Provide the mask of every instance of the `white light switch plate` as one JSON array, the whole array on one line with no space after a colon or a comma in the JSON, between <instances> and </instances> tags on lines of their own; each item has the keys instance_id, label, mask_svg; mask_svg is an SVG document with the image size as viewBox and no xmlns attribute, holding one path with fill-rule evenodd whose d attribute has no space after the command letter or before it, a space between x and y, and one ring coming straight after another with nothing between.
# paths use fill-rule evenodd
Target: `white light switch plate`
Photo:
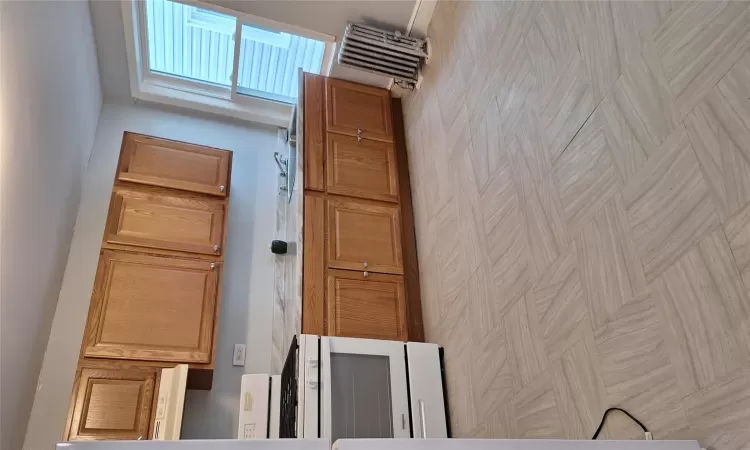
<instances>
[{"instance_id":1,"label":"white light switch plate","mask_svg":"<svg viewBox=\"0 0 750 450\"><path fill-rule=\"evenodd\" d=\"M235 344L234 347L233 358L232 362L233 366L245 366L245 360L246 346L243 344Z\"/></svg>"}]
</instances>

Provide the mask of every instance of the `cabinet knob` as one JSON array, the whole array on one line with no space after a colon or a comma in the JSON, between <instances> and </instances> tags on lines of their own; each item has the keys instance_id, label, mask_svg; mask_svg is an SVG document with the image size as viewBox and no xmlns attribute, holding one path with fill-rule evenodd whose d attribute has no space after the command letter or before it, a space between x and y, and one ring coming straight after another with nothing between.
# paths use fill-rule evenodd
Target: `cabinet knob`
<instances>
[{"instance_id":1,"label":"cabinet knob","mask_svg":"<svg viewBox=\"0 0 750 450\"><path fill-rule=\"evenodd\" d=\"M363 264L366 269L368 267L368 263L366 262L363 263Z\"/></svg>"},{"instance_id":2,"label":"cabinet knob","mask_svg":"<svg viewBox=\"0 0 750 450\"><path fill-rule=\"evenodd\" d=\"M210 267L211 269L215 269L216 265L216 263L210 263Z\"/></svg>"},{"instance_id":3,"label":"cabinet knob","mask_svg":"<svg viewBox=\"0 0 750 450\"><path fill-rule=\"evenodd\" d=\"M225 191L225 187L224 185L220 185L219 188L221 192L224 192Z\"/></svg>"},{"instance_id":4,"label":"cabinet knob","mask_svg":"<svg viewBox=\"0 0 750 450\"><path fill-rule=\"evenodd\" d=\"M365 278L368 277L369 273L368 271L364 271L363 274L363 275Z\"/></svg>"},{"instance_id":5,"label":"cabinet knob","mask_svg":"<svg viewBox=\"0 0 750 450\"><path fill-rule=\"evenodd\" d=\"M358 135L357 138L357 142L361 142L362 139L360 135Z\"/></svg>"},{"instance_id":6,"label":"cabinet knob","mask_svg":"<svg viewBox=\"0 0 750 450\"><path fill-rule=\"evenodd\" d=\"M214 245L214 247L213 248L215 252L216 252L220 251L221 247L220 245Z\"/></svg>"}]
</instances>

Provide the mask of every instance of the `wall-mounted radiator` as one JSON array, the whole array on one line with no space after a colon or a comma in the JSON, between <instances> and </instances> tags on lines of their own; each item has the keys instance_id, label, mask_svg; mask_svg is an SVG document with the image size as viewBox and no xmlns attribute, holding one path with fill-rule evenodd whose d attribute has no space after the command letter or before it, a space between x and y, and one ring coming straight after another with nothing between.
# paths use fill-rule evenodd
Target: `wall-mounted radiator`
<instances>
[{"instance_id":1,"label":"wall-mounted radiator","mask_svg":"<svg viewBox=\"0 0 750 450\"><path fill-rule=\"evenodd\" d=\"M366 25L349 23L346 28L339 51L338 60L339 64L345 66L393 78L394 82L400 86L409 89L418 88L421 81L421 66L426 63L429 56L429 40L424 40L402 35L398 32L390 32Z\"/></svg>"}]
</instances>

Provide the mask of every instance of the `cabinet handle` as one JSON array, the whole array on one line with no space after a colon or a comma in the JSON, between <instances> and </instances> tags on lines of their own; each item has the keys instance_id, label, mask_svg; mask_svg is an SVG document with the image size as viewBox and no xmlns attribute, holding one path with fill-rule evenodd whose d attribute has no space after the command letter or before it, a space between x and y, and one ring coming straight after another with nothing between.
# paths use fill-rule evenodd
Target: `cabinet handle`
<instances>
[{"instance_id":1,"label":"cabinet handle","mask_svg":"<svg viewBox=\"0 0 750 450\"><path fill-rule=\"evenodd\" d=\"M366 262L363 263L365 269L366 268L368 267L368 263Z\"/></svg>"},{"instance_id":2,"label":"cabinet handle","mask_svg":"<svg viewBox=\"0 0 750 450\"><path fill-rule=\"evenodd\" d=\"M361 137L362 131L361 129L357 129L357 133L359 137L360 135Z\"/></svg>"},{"instance_id":3,"label":"cabinet handle","mask_svg":"<svg viewBox=\"0 0 750 450\"><path fill-rule=\"evenodd\" d=\"M216 265L216 263L210 263L210 267L211 269L215 269Z\"/></svg>"},{"instance_id":4,"label":"cabinet handle","mask_svg":"<svg viewBox=\"0 0 750 450\"><path fill-rule=\"evenodd\" d=\"M419 398L418 402L420 417L420 423L421 437L424 439L428 438L427 437L426 423L425 408L425 404L423 400Z\"/></svg>"},{"instance_id":5,"label":"cabinet handle","mask_svg":"<svg viewBox=\"0 0 750 450\"><path fill-rule=\"evenodd\" d=\"M362 139L360 135L358 135L357 138L357 142L361 142Z\"/></svg>"},{"instance_id":6,"label":"cabinet handle","mask_svg":"<svg viewBox=\"0 0 750 450\"><path fill-rule=\"evenodd\" d=\"M219 188L221 192L224 192L225 191L225 187L224 185L220 185Z\"/></svg>"},{"instance_id":7,"label":"cabinet handle","mask_svg":"<svg viewBox=\"0 0 750 450\"><path fill-rule=\"evenodd\" d=\"M406 430L406 424L405 415L403 414L401 414L401 417L402 429Z\"/></svg>"},{"instance_id":8,"label":"cabinet handle","mask_svg":"<svg viewBox=\"0 0 750 450\"><path fill-rule=\"evenodd\" d=\"M220 251L221 247L220 245L214 245L213 250L216 252Z\"/></svg>"},{"instance_id":9,"label":"cabinet handle","mask_svg":"<svg viewBox=\"0 0 750 450\"><path fill-rule=\"evenodd\" d=\"M369 273L368 271L364 271L363 274L363 275L365 278L368 277Z\"/></svg>"}]
</instances>

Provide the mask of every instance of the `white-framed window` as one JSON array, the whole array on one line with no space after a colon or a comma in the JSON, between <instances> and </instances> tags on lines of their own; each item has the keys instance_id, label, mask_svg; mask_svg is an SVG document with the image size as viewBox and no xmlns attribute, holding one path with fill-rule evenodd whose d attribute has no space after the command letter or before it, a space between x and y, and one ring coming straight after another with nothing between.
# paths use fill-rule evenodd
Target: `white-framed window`
<instances>
[{"instance_id":1,"label":"white-framed window","mask_svg":"<svg viewBox=\"0 0 750 450\"><path fill-rule=\"evenodd\" d=\"M239 13L207 4L184 0L126 0L122 3L127 45L132 94L135 98L205 111L268 124L287 126L297 99L300 71L329 75L335 48L335 38L266 19Z\"/></svg>"}]
</instances>

